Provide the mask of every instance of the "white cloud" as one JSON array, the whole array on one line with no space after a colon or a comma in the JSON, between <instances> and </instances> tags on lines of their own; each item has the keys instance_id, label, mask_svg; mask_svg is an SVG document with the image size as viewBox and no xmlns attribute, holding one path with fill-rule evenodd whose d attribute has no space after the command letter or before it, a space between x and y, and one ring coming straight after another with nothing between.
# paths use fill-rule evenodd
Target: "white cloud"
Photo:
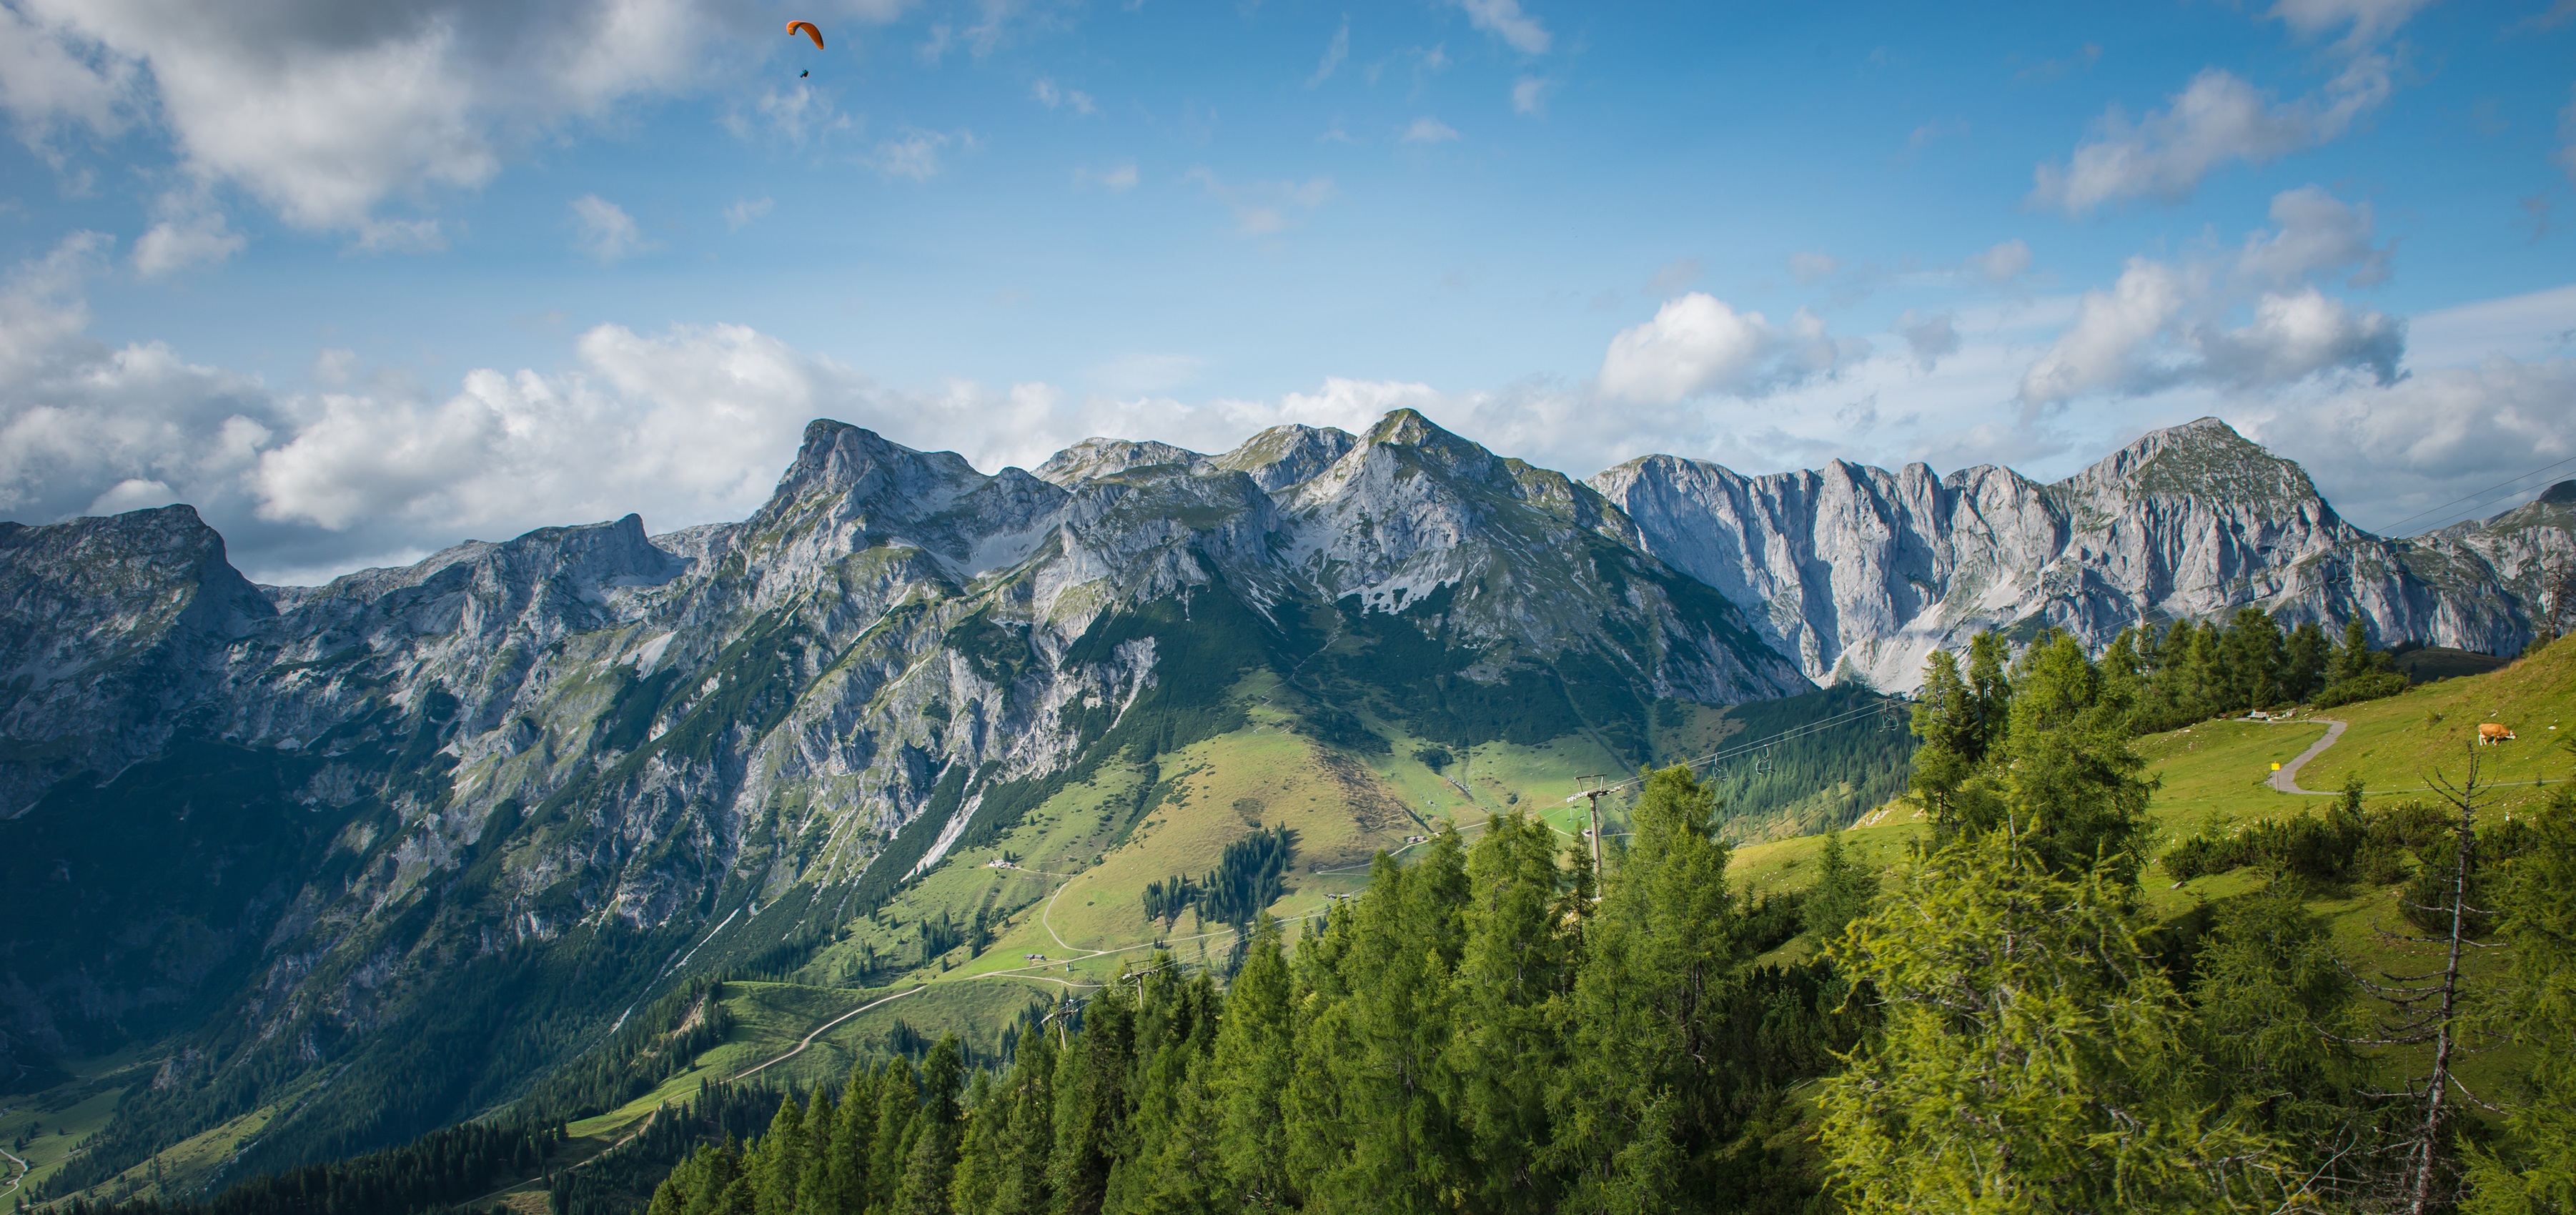
<instances>
[{"instance_id":1,"label":"white cloud","mask_svg":"<svg viewBox=\"0 0 2576 1215\"><path fill-rule=\"evenodd\" d=\"M962 150L971 150L975 145L975 138L971 131L944 132L915 130L899 138L878 143L870 162L874 168L887 176L922 182L939 175L945 168L944 151L953 145Z\"/></svg>"},{"instance_id":2,"label":"white cloud","mask_svg":"<svg viewBox=\"0 0 2576 1215\"><path fill-rule=\"evenodd\" d=\"M858 119L839 111L831 96L806 84L797 84L784 90L768 89L753 103L754 115L747 115L736 109L729 109L722 120L729 133L747 141L776 140L799 148L825 142L834 136L859 129Z\"/></svg>"},{"instance_id":3,"label":"white cloud","mask_svg":"<svg viewBox=\"0 0 2576 1215\"><path fill-rule=\"evenodd\" d=\"M1435 118L1424 116L1415 119L1406 129L1401 138L1404 143L1436 143L1460 139L1459 132Z\"/></svg>"},{"instance_id":4,"label":"white cloud","mask_svg":"<svg viewBox=\"0 0 2576 1215\"><path fill-rule=\"evenodd\" d=\"M2111 289L2085 292L2077 319L2024 374L2018 397L2027 406L2058 405L2093 392L2135 396L2186 383L2224 384L2242 389L2283 387L2320 374L2355 373L2383 384L2396 381L2406 342L2404 322L2375 311L2358 311L2310 286L2260 291L2241 301L2251 318L2243 325L2229 325L2227 315L2240 298L2228 288L2221 266L2207 263L2179 266L2133 257Z\"/></svg>"},{"instance_id":5,"label":"white cloud","mask_svg":"<svg viewBox=\"0 0 2576 1215\"><path fill-rule=\"evenodd\" d=\"M1967 259L1964 264L1966 268L1989 281L1999 283L2010 282L2028 271L2033 259L2029 246L2018 237L1996 245Z\"/></svg>"},{"instance_id":6,"label":"white cloud","mask_svg":"<svg viewBox=\"0 0 2576 1215\"><path fill-rule=\"evenodd\" d=\"M1530 76L1525 76L1516 80L1511 91L1511 104L1515 113L1526 116L1544 116L1547 94L1554 88L1554 81L1545 78Z\"/></svg>"},{"instance_id":7,"label":"white cloud","mask_svg":"<svg viewBox=\"0 0 2576 1215\"><path fill-rule=\"evenodd\" d=\"M2020 395L2024 403L2059 403L2093 390L2124 386L2136 389L2167 383L2150 362L2154 339L2167 332L2191 300L2192 292L2176 268L2142 258L2132 258L2111 290L2087 291L2077 320L2025 374Z\"/></svg>"},{"instance_id":8,"label":"white cloud","mask_svg":"<svg viewBox=\"0 0 2576 1215\"><path fill-rule=\"evenodd\" d=\"M1917 366L1927 372L1933 369L1942 357L1955 354L1962 343L1953 318L1947 313L1924 314L1910 308L1899 316L1893 331L1905 341Z\"/></svg>"},{"instance_id":9,"label":"white cloud","mask_svg":"<svg viewBox=\"0 0 2576 1215\"><path fill-rule=\"evenodd\" d=\"M2268 211L2278 231L2250 235L2238 263L2245 274L2276 286L2301 281L2312 274L2356 266L2347 281L2350 286L2370 286L2386 281L2390 272L2390 250L2372 246L2374 219L2369 203L2347 204L2313 184L2276 195Z\"/></svg>"},{"instance_id":10,"label":"white cloud","mask_svg":"<svg viewBox=\"0 0 2576 1215\"><path fill-rule=\"evenodd\" d=\"M688 87L722 39L723 25L697 0L572 0L502 5L433 0L401 5L350 5L327 0L276 0L251 11L236 5L173 5L153 0L20 0L6 17L13 59L0 92L24 130L76 122L104 133L123 112L148 115L198 180L235 183L299 227L361 233L390 198L429 199L437 190L477 188L495 175L505 157L566 124L605 116L625 98Z\"/></svg>"},{"instance_id":11,"label":"white cloud","mask_svg":"<svg viewBox=\"0 0 2576 1215\"><path fill-rule=\"evenodd\" d=\"M1793 277L1803 284L1813 284L1836 273L1841 267L1840 260L1826 253L1811 251L1794 252L1788 259L1788 268Z\"/></svg>"},{"instance_id":12,"label":"white cloud","mask_svg":"<svg viewBox=\"0 0 2576 1215\"><path fill-rule=\"evenodd\" d=\"M1544 55L1550 48L1552 36L1535 18L1523 12L1517 0L1451 0L1468 15L1471 26L1499 37L1516 50L1528 55Z\"/></svg>"},{"instance_id":13,"label":"white cloud","mask_svg":"<svg viewBox=\"0 0 2576 1215\"><path fill-rule=\"evenodd\" d=\"M1316 69L1305 82L1307 88L1315 88L1331 78L1348 57L1350 49L1350 22L1346 15L1335 35L1328 45Z\"/></svg>"},{"instance_id":14,"label":"white cloud","mask_svg":"<svg viewBox=\"0 0 2576 1215\"><path fill-rule=\"evenodd\" d=\"M1094 99L1083 91L1060 87L1052 78L1041 77L1032 85L1031 96L1049 110L1069 108L1078 115L1089 115L1096 112Z\"/></svg>"},{"instance_id":15,"label":"white cloud","mask_svg":"<svg viewBox=\"0 0 2576 1215\"><path fill-rule=\"evenodd\" d=\"M230 229L226 217L199 193L175 192L166 196L154 207L158 219L136 243L131 259L136 273L145 278L159 277L202 266L221 264L247 245L244 237Z\"/></svg>"},{"instance_id":16,"label":"white cloud","mask_svg":"<svg viewBox=\"0 0 2576 1215\"><path fill-rule=\"evenodd\" d=\"M768 195L757 199L739 198L724 208L723 216L729 228L738 230L767 216L773 208L775 202Z\"/></svg>"},{"instance_id":17,"label":"white cloud","mask_svg":"<svg viewBox=\"0 0 2576 1215\"><path fill-rule=\"evenodd\" d=\"M2234 74L2218 68L2205 69L2164 108L2134 122L2114 106L2065 165L2043 164L2036 171L2031 202L2077 216L2106 205L2142 197L2179 202L2210 174L2235 161L2260 165L2301 149L2331 141L2384 101L2391 90L2389 61L2375 54L2355 59L2316 96L2279 104Z\"/></svg>"},{"instance_id":18,"label":"white cloud","mask_svg":"<svg viewBox=\"0 0 2576 1215\"><path fill-rule=\"evenodd\" d=\"M1136 163L1130 158L1097 168L1082 166L1073 170L1073 182L1078 187L1095 184L1112 193L1122 193L1138 184L1139 175Z\"/></svg>"},{"instance_id":19,"label":"white cloud","mask_svg":"<svg viewBox=\"0 0 2576 1215\"><path fill-rule=\"evenodd\" d=\"M0 105L12 114L20 137L31 149L59 161L53 142L75 127L97 138L113 137L127 128L133 116L136 65L130 60L101 54L94 42L69 31L51 28L12 6L0 5Z\"/></svg>"},{"instance_id":20,"label":"white cloud","mask_svg":"<svg viewBox=\"0 0 2576 1215\"><path fill-rule=\"evenodd\" d=\"M1197 168L1186 175L1234 213L1238 233L1254 236L1276 234L1295 225L1334 196L1334 185L1330 178L1318 177L1305 181L1255 182L1238 185L1227 183L1209 169Z\"/></svg>"},{"instance_id":21,"label":"white cloud","mask_svg":"<svg viewBox=\"0 0 2576 1215\"><path fill-rule=\"evenodd\" d=\"M644 238L638 225L622 208L593 193L575 199L569 204L578 226L577 250L603 265L609 265L652 247Z\"/></svg>"},{"instance_id":22,"label":"white cloud","mask_svg":"<svg viewBox=\"0 0 2576 1215\"><path fill-rule=\"evenodd\" d=\"M2303 37L2318 37L2339 28L2347 30L2343 42L2349 47L2375 42L2389 34L2434 0L2279 0L2267 15L2282 21Z\"/></svg>"},{"instance_id":23,"label":"white cloud","mask_svg":"<svg viewBox=\"0 0 2576 1215\"><path fill-rule=\"evenodd\" d=\"M1611 340L1596 381L1602 393L1612 398L1667 404L1712 393L1754 397L1815 375L1827 375L1866 347L1829 338L1821 320L1801 309L1787 329L1774 326L1759 312L1740 312L1704 292L1692 292L1663 303L1652 320L1618 332Z\"/></svg>"},{"instance_id":24,"label":"white cloud","mask_svg":"<svg viewBox=\"0 0 2576 1215\"><path fill-rule=\"evenodd\" d=\"M2421 370L2391 384L2348 386L2339 391L2272 402L2237 411L2245 432L2302 461L2329 500L2360 526L2386 528L2417 513L2576 454L2576 359L2519 360L2498 356L2478 364ZM2409 535L2457 520L2470 507L2409 522L2402 530ZM2502 510L2509 498L2478 509L2480 514Z\"/></svg>"}]
</instances>

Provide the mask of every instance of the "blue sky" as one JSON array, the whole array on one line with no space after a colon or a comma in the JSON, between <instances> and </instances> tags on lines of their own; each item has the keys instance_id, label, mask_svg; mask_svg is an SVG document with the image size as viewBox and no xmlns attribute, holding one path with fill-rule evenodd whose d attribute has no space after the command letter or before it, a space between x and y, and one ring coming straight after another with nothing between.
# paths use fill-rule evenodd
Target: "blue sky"
<instances>
[{"instance_id":1,"label":"blue sky","mask_svg":"<svg viewBox=\"0 0 2576 1215\"><path fill-rule=\"evenodd\" d=\"M1220 449L1280 420L1356 426L1403 404L1506 452L1578 474L1660 450L1766 473L1838 458L2069 473L2147 428L2213 412L2309 467L2330 498L2363 526L2418 525L2513 501L2506 493L2408 523L2420 511L2575 454L2576 3L2283 0L2280 4L1664 6L1482 0L1373 6L584 0L396 3L0 0L0 243L0 514L31 522L186 499L206 511L256 577L306 579L541 525L641 511L654 529L743 515L765 495L808 416L832 415L997 468L1099 433ZM784 36L791 18L816 20L829 49Z\"/></svg>"}]
</instances>

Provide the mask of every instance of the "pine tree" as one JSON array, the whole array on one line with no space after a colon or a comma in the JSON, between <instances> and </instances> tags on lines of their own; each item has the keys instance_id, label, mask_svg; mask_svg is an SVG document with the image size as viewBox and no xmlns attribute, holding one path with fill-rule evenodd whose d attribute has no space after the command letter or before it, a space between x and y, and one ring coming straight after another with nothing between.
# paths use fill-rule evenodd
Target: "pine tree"
<instances>
[{"instance_id":1,"label":"pine tree","mask_svg":"<svg viewBox=\"0 0 2576 1215\"><path fill-rule=\"evenodd\" d=\"M2361 1162L2380 1137L2362 1093L2367 1066L2351 1046L2368 1032L2356 1008L2357 988L2322 919L2306 908L2297 879L2280 873L2263 889L2220 903L2208 943L2195 961L2193 1038L2210 1067L2206 1074L2212 1100L2247 1126L2269 1135L2324 1187L2349 1189L2364 1177Z\"/></svg>"},{"instance_id":2,"label":"pine tree","mask_svg":"<svg viewBox=\"0 0 2576 1215\"><path fill-rule=\"evenodd\" d=\"M2470 1196L2462 1208L2471 1215L2538 1215L2576 1211L2576 897L2576 786L2562 785L2532 822L2522 852L2511 861L2502 890L2500 928L2512 947L2510 978L2499 1004L2511 1037L2529 1053L2522 1089L2504 1121L2512 1139L2499 1150L2470 1151Z\"/></svg>"},{"instance_id":3,"label":"pine tree","mask_svg":"<svg viewBox=\"0 0 2576 1215\"><path fill-rule=\"evenodd\" d=\"M759 1192L755 1215L797 1215L797 1192L808 1162L803 1111L793 1094L783 1097L767 1132L758 1141L754 1151L757 1163L750 1171Z\"/></svg>"},{"instance_id":4,"label":"pine tree","mask_svg":"<svg viewBox=\"0 0 2576 1215\"><path fill-rule=\"evenodd\" d=\"M1295 1061L1291 982L1278 923L1265 915L1248 946L1244 962L1228 992L1215 1045L1211 1080L1220 1130L1218 1148L1238 1211L1294 1210L1299 1200L1288 1182L1283 1102Z\"/></svg>"},{"instance_id":5,"label":"pine tree","mask_svg":"<svg viewBox=\"0 0 2576 1215\"><path fill-rule=\"evenodd\" d=\"M920 1097L917 1077L908 1059L898 1056L882 1068L876 1083L876 1119L870 1136L866 1183L869 1208L879 1212L892 1211L914 1146Z\"/></svg>"},{"instance_id":6,"label":"pine tree","mask_svg":"<svg viewBox=\"0 0 2576 1215\"><path fill-rule=\"evenodd\" d=\"M1927 660L1924 681L1911 712L1913 731L1922 742L1915 753L1909 788L1940 830L1954 830L1958 821L1960 791L1982 758L1983 736L1977 705L1959 671L1957 659L1947 651L1935 649Z\"/></svg>"},{"instance_id":7,"label":"pine tree","mask_svg":"<svg viewBox=\"0 0 2576 1215\"><path fill-rule=\"evenodd\" d=\"M2271 1209L2301 1184L2276 1148L2232 1116L2205 1113L2183 1003L2139 938L2126 885L2109 871L2062 876L2006 831L1954 842L1907 865L1873 910L1828 949L1828 957L1882 1001L1884 1025L1818 1093L1826 1164L1844 1208L1855 1213Z\"/></svg>"},{"instance_id":8,"label":"pine tree","mask_svg":"<svg viewBox=\"0 0 2576 1215\"><path fill-rule=\"evenodd\" d=\"M2014 692L2008 673L2009 648L2002 637L1987 630L1971 638L1966 683L1976 729L1963 753L1972 765L1981 761L2008 729Z\"/></svg>"},{"instance_id":9,"label":"pine tree","mask_svg":"<svg viewBox=\"0 0 2576 1215\"><path fill-rule=\"evenodd\" d=\"M1820 944L1838 937L1849 922L1866 912L1880 885L1875 871L1851 861L1840 832L1827 833L1818 865L1818 878L1801 907L1802 929L1815 935Z\"/></svg>"},{"instance_id":10,"label":"pine tree","mask_svg":"<svg viewBox=\"0 0 2576 1215\"><path fill-rule=\"evenodd\" d=\"M961 1046L954 1033L943 1036L928 1054L921 1072L920 1106L911 1135L913 1142L892 1208L896 1215L950 1215L950 1186L955 1174L962 1112L959 1099L963 1070Z\"/></svg>"},{"instance_id":11,"label":"pine tree","mask_svg":"<svg viewBox=\"0 0 2576 1215\"><path fill-rule=\"evenodd\" d=\"M1559 1187L1532 1147L1553 1138L1548 1092L1569 1059L1562 1009L1572 983L1581 938L1573 927L1578 904L1559 867L1557 841L1544 823L1517 813L1497 816L1467 858L1466 940L1452 991L1456 1030L1447 1050L1450 1097L1472 1164L1458 1182L1466 1208L1489 1212L1554 1211Z\"/></svg>"},{"instance_id":12,"label":"pine tree","mask_svg":"<svg viewBox=\"0 0 2576 1215\"><path fill-rule=\"evenodd\" d=\"M1603 901L1585 924L1583 950L1569 1006L1573 1057L1557 1087L1555 1132L1550 1154L1569 1187L1563 1210L1584 1212L1717 1210L1728 1198L1717 1157L1738 1128L1738 1074L1721 1057L1727 1009L1750 957L1739 900L1724 877L1730 850L1715 838L1716 799L1686 766L1651 773L1635 810L1633 843L1604 885Z\"/></svg>"},{"instance_id":13,"label":"pine tree","mask_svg":"<svg viewBox=\"0 0 2576 1215\"><path fill-rule=\"evenodd\" d=\"M2304 701L2322 689L2331 645L2320 625L2313 620L2302 622L2289 634L2284 649L2281 680L2283 698L2294 701Z\"/></svg>"},{"instance_id":14,"label":"pine tree","mask_svg":"<svg viewBox=\"0 0 2576 1215\"><path fill-rule=\"evenodd\" d=\"M2035 645L2025 657L2023 675L2013 694L2012 725L2001 749L2007 793L2004 822L1970 822L1973 827L2027 837L2032 847L2062 872L2075 874L2105 863L2133 883L2139 863L2136 850L2152 785L2139 776L2145 765L2131 749L2125 707L2099 703L2097 672L2073 637L2060 633Z\"/></svg>"},{"instance_id":15,"label":"pine tree","mask_svg":"<svg viewBox=\"0 0 2576 1215\"><path fill-rule=\"evenodd\" d=\"M1461 1136L1441 1096L1448 1088L1441 1059L1449 1026L1445 1007L1450 978L1463 946L1462 910L1466 883L1462 849L1455 830L1443 830L1422 860L1407 868L1380 852L1369 888L1329 930L1346 935L1323 1006L1302 1028L1287 1125L1292 1183L1321 1208L1413 1212L1449 1209L1446 1196L1457 1184Z\"/></svg>"}]
</instances>

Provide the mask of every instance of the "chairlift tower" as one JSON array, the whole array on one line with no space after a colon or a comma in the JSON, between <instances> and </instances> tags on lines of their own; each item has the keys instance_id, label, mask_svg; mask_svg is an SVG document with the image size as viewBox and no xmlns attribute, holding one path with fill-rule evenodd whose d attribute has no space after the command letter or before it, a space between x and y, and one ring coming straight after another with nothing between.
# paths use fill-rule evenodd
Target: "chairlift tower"
<instances>
[{"instance_id":1,"label":"chairlift tower","mask_svg":"<svg viewBox=\"0 0 2576 1215\"><path fill-rule=\"evenodd\" d=\"M1570 804L1577 796L1586 800L1589 825L1588 832L1595 875L1596 891L1602 875L1601 822L1598 812L1598 799L1610 790L1604 783L1606 777L1600 774L1591 774L1578 778L1582 783L1581 792L1567 799Z\"/></svg>"}]
</instances>

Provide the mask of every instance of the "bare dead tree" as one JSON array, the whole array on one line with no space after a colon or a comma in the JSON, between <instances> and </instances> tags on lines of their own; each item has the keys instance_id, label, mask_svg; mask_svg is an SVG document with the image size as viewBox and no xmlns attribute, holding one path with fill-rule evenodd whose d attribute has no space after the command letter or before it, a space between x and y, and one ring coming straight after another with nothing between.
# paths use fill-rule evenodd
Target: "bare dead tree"
<instances>
[{"instance_id":1,"label":"bare dead tree","mask_svg":"<svg viewBox=\"0 0 2576 1215\"><path fill-rule=\"evenodd\" d=\"M2496 947L2471 937L2491 913L2469 901L2477 857L2476 812L2481 795L2476 748L2470 746L2465 781L2456 783L2435 772L2426 781L2454 811L2452 855L2441 880L2446 892L2440 904L2409 903L2414 909L2448 921L2446 935L2414 936L2382 931L2382 939L2406 946L2441 950L2441 968L2410 976L2383 972L2378 980L2362 979L2364 987L2390 1006L2391 1014L2368 1044L2383 1046L2432 1046L2430 1072L2400 1092L2378 1094L2421 1110L2409 1131L2392 1146L2400 1155L2400 1186L2388 1205L2423 1215L2446 1202L2452 1182L2448 1127L2455 1114L2452 1096L2492 1110L2460 1081L2454 1067L2461 1056L2484 1048L2466 1040L2468 994L2462 984L2463 961L2469 950Z\"/></svg>"}]
</instances>

